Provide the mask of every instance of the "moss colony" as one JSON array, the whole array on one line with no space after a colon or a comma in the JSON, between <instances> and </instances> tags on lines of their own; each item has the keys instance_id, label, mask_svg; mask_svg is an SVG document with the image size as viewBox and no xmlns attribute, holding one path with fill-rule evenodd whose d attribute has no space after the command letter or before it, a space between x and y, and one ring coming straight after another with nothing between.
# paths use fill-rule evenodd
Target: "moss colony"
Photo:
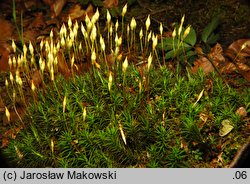
<instances>
[{"instance_id":1,"label":"moss colony","mask_svg":"<svg viewBox=\"0 0 250 184\"><path fill-rule=\"evenodd\" d=\"M239 92L227 85L213 73L205 77L201 71L196 74L192 74L188 71L183 73L187 60L193 53L192 49L196 41L196 35L191 26L183 27L184 17L174 30L170 42L163 39L163 25L159 24L159 30L157 34L150 29L150 15L146 21L144 27L139 28L134 18L126 25L124 18L127 10L125 5L122 12L122 19L121 23L117 20L114 25L107 10L106 29L102 30L99 21L99 14L98 9L91 19L87 16L84 23L72 22L70 17L67 24L63 24L59 31L52 30L49 37L41 40L40 46L34 48L31 42L23 45L22 49L17 49L15 42L12 42L13 54L9 59L11 71L6 79L6 87L9 98L9 104L5 109L6 123L11 121L10 108L16 111L19 106L26 108L25 114L14 126L18 134L3 151L19 167L210 167L212 163L216 167L223 167L229 164L239 147L246 139L238 133L244 130L247 125L245 120L235 113L238 107L249 107L249 88ZM176 62L176 72L170 71L165 64L173 58ZM172 52L167 55L159 53L165 53L166 47Z\"/></svg>"}]
</instances>

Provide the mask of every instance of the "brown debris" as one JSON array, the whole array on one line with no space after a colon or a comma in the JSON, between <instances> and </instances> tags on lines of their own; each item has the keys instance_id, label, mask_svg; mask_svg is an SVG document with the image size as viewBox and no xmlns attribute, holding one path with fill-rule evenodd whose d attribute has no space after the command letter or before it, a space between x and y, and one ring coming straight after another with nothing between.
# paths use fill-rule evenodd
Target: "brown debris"
<instances>
[{"instance_id":1,"label":"brown debris","mask_svg":"<svg viewBox=\"0 0 250 184\"><path fill-rule=\"evenodd\" d=\"M6 116L7 115L4 115L3 120L3 125L5 126L9 124L10 123L12 123L16 121L19 121L20 119L21 118L25 115L25 111L26 111L24 107L19 107L18 109L17 107L17 112L16 114L15 110L9 110L10 114L10 120L9 122ZM20 118L19 117L20 115Z\"/></svg>"}]
</instances>

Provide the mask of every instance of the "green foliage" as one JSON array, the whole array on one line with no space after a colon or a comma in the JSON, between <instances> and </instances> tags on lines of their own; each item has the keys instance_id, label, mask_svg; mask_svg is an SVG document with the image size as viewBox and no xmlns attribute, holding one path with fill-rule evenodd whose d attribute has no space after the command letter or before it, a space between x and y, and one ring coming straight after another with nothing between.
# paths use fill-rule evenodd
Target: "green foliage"
<instances>
[{"instance_id":1,"label":"green foliage","mask_svg":"<svg viewBox=\"0 0 250 184\"><path fill-rule=\"evenodd\" d=\"M95 6L103 6L103 4L102 0L78 0L79 3L83 5L87 5L91 3Z\"/></svg>"},{"instance_id":2,"label":"green foliage","mask_svg":"<svg viewBox=\"0 0 250 184\"><path fill-rule=\"evenodd\" d=\"M219 34L217 33L215 33L215 31L218 27L220 22L219 17L214 17L212 20L204 29L201 36L201 40L205 43L209 45L215 44L217 41L219 37Z\"/></svg>"},{"instance_id":3,"label":"green foliage","mask_svg":"<svg viewBox=\"0 0 250 184\"><path fill-rule=\"evenodd\" d=\"M163 41L163 47L166 52L165 58L168 59L179 59L183 62L190 59L193 56L195 56L195 52L194 52L193 48L196 42L197 38L195 30L191 27L190 30L189 34L184 38L183 37L184 31L188 28L186 27L187 28L183 29L180 35L176 35L176 36L174 39L173 37L169 38L165 38ZM179 28L179 26L177 24L175 28L177 31Z\"/></svg>"},{"instance_id":4,"label":"green foliage","mask_svg":"<svg viewBox=\"0 0 250 184\"><path fill-rule=\"evenodd\" d=\"M190 30L187 36L186 35L184 39L184 34L185 30L187 30L188 26L184 28L183 26L181 33L179 35L178 32L180 25L176 24L174 29L177 33L175 37L165 38L163 41L163 49L164 49L166 53L165 55L165 59L176 59L181 61L181 63L192 63L196 58L196 54L194 50L194 47L197 41L197 37L196 32L190 25ZM208 53L210 49L210 45L212 45L216 43L219 37L219 34L215 32L218 27L220 22L218 17L214 17L210 23L205 27L201 35L201 39L202 41L205 45L205 51L206 49ZM161 48L161 45L159 45L159 48Z\"/></svg>"},{"instance_id":5,"label":"green foliage","mask_svg":"<svg viewBox=\"0 0 250 184\"><path fill-rule=\"evenodd\" d=\"M203 74L192 76L188 79L178 75L174 75L164 67L149 71L150 84L146 91L139 92L138 80L141 80L136 67L130 66L127 70L125 86L121 86L124 77L122 73L117 73L116 83L112 85L112 91L108 91L108 80L106 74L101 70L96 70L81 76L76 76L68 81L59 76L55 82L56 90L54 85L48 86L45 97L41 91L38 96L38 101L31 105L23 121L30 123L10 143L4 153L20 167L144 167L195 167L191 161L201 162L207 155L208 148L204 149L205 144L215 149L220 140L217 131L221 121L227 117L237 121L234 126L239 126L234 129L240 129L241 119L234 117L234 111L248 99L239 97L246 93L239 94L231 88L223 88L221 79L215 78L214 83L214 92L203 98L193 107L197 96L205 84L205 79ZM204 127L199 126L199 114L210 109L215 121L208 121ZM188 144L189 150L182 149L180 141L184 139ZM63 98L65 94L67 98L64 114L63 111ZM126 145L121 134L121 126L126 139ZM83 110L85 106L86 110L86 119L83 118ZM216 103L219 97L223 103ZM196 154L192 154L195 150L199 150ZM192 143L198 144L195 148ZM132 92L126 92L129 88ZM235 135L234 131L229 134Z\"/></svg>"}]
</instances>

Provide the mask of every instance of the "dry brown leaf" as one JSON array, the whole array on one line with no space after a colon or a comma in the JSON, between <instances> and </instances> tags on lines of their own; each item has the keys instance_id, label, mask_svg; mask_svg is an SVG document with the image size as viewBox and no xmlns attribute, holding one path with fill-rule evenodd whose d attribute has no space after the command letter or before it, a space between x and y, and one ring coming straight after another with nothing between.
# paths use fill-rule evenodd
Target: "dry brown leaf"
<instances>
[{"instance_id":1,"label":"dry brown leaf","mask_svg":"<svg viewBox=\"0 0 250 184\"><path fill-rule=\"evenodd\" d=\"M241 75L249 82L250 82L250 71L246 72L245 71L241 71Z\"/></svg>"},{"instance_id":2,"label":"dry brown leaf","mask_svg":"<svg viewBox=\"0 0 250 184\"><path fill-rule=\"evenodd\" d=\"M89 18L93 18L92 17L94 14L94 9L91 3L87 8L86 10L86 14L87 14Z\"/></svg>"},{"instance_id":3,"label":"dry brown leaf","mask_svg":"<svg viewBox=\"0 0 250 184\"><path fill-rule=\"evenodd\" d=\"M199 128L203 128L203 127L207 122L208 121L214 120L213 119L213 115L207 112L201 112L199 115L200 122L199 120L198 126Z\"/></svg>"},{"instance_id":4,"label":"dry brown leaf","mask_svg":"<svg viewBox=\"0 0 250 184\"><path fill-rule=\"evenodd\" d=\"M53 0L43 0L44 3L48 5L50 5L55 1Z\"/></svg>"},{"instance_id":5,"label":"dry brown leaf","mask_svg":"<svg viewBox=\"0 0 250 184\"><path fill-rule=\"evenodd\" d=\"M8 49L2 46L0 46L0 71L7 71L9 70L9 66L8 61L9 53Z\"/></svg>"},{"instance_id":6,"label":"dry brown leaf","mask_svg":"<svg viewBox=\"0 0 250 184\"><path fill-rule=\"evenodd\" d=\"M222 156L223 152L222 152L218 155L217 160L218 158L218 162L224 163Z\"/></svg>"},{"instance_id":7,"label":"dry brown leaf","mask_svg":"<svg viewBox=\"0 0 250 184\"><path fill-rule=\"evenodd\" d=\"M225 62L225 57L223 55L223 50L220 44L218 43L212 48L211 49L211 50L209 54L208 53L208 58L214 62L212 63L216 66L218 66L220 63Z\"/></svg>"},{"instance_id":8,"label":"dry brown leaf","mask_svg":"<svg viewBox=\"0 0 250 184\"><path fill-rule=\"evenodd\" d=\"M58 72L62 74L65 78L69 78L71 76L71 72L62 53L60 51L57 56L58 58Z\"/></svg>"},{"instance_id":9,"label":"dry brown leaf","mask_svg":"<svg viewBox=\"0 0 250 184\"><path fill-rule=\"evenodd\" d=\"M213 91L213 80L210 78L209 77L206 81L205 86L205 90L206 92Z\"/></svg>"},{"instance_id":10,"label":"dry brown leaf","mask_svg":"<svg viewBox=\"0 0 250 184\"><path fill-rule=\"evenodd\" d=\"M0 32L0 42L4 42L10 40L11 40L13 32L13 28L12 24L8 21L4 19L0 18L0 23L1 27Z\"/></svg>"},{"instance_id":11,"label":"dry brown leaf","mask_svg":"<svg viewBox=\"0 0 250 184\"><path fill-rule=\"evenodd\" d=\"M46 24L44 20L44 16L43 13L39 12L37 13L36 13L34 17L35 17L33 21L29 24L29 29L34 28L42 28L46 26Z\"/></svg>"},{"instance_id":12,"label":"dry brown leaf","mask_svg":"<svg viewBox=\"0 0 250 184\"><path fill-rule=\"evenodd\" d=\"M2 143L1 148L7 147L10 141L9 142L9 138L5 137L4 136L1 140Z\"/></svg>"},{"instance_id":13,"label":"dry brown leaf","mask_svg":"<svg viewBox=\"0 0 250 184\"><path fill-rule=\"evenodd\" d=\"M201 68L203 70L204 74L208 74L212 72L213 70L214 72L214 68L210 61L205 57L202 57L198 59L194 62L194 67L191 68L191 70L193 73L197 73L198 69Z\"/></svg>"},{"instance_id":14,"label":"dry brown leaf","mask_svg":"<svg viewBox=\"0 0 250 184\"><path fill-rule=\"evenodd\" d=\"M89 71L91 67L91 63L87 62L82 63L78 64L77 65L78 70L75 72L80 75L85 73Z\"/></svg>"},{"instance_id":15,"label":"dry brown leaf","mask_svg":"<svg viewBox=\"0 0 250 184\"><path fill-rule=\"evenodd\" d=\"M66 3L66 0L56 0L52 3L54 4L51 4L50 9L51 7L51 18L54 18L58 17L58 16L61 12L63 8Z\"/></svg>"},{"instance_id":16,"label":"dry brown leaf","mask_svg":"<svg viewBox=\"0 0 250 184\"><path fill-rule=\"evenodd\" d=\"M226 63L222 66L220 68L220 72L223 73L229 74L236 70L237 69L235 65L233 63L229 62Z\"/></svg>"},{"instance_id":17,"label":"dry brown leaf","mask_svg":"<svg viewBox=\"0 0 250 184\"><path fill-rule=\"evenodd\" d=\"M240 116L241 117L246 117L247 116L247 112L245 108L244 107L240 107L236 110L236 114Z\"/></svg>"},{"instance_id":18,"label":"dry brown leaf","mask_svg":"<svg viewBox=\"0 0 250 184\"><path fill-rule=\"evenodd\" d=\"M247 57L250 57L250 39L241 39L232 43L225 52L225 56L230 60L222 66L221 65L220 70L222 73L226 73L228 74L233 72L237 70L249 83L250 81L250 67L247 63Z\"/></svg>"},{"instance_id":19,"label":"dry brown leaf","mask_svg":"<svg viewBox=\"0 0 250 184\"><path fill-rule=\"evenodd\" d=\"M33 85L34 84L36 88L40 86L42 83L42 78L41 74L39 70L35 70L33 74L32 73L31 81L33 81ZM30 85L31 87L31 83L30 81Z\"/></svg>"},{"instance_id":20,"label":"dry brown leaf","mask_svg":"<svg viewBox=\"0 0 250 184\"><path fill-rule=\"evenodd\" d=\"M223 50L220 44L217 43L211 50L209 54L208 53L208 58L203 56L198 59L194 62L194 67L190 70L194 73L196 73L200 67L202 69L204 73L204 74L208 74L214 71L214 67L215 66L216 67L222 63L226 62L225 61L225 57L223 55ZM199 49L198 49L199 53L204 53ZM212 61L213 63L213 64L211 63ZM214 66L212 65L214 64Z\"/></svg>"},{"instance_id":21,"label":"dry brown leaf","mask_svg":"<svg viewBox=\"0 0 250 184\"><path fill-rule=\"evenodd\" d=\"M234 60L239 60L236 62L243 62L240 60L244 60L245 57L250 57L250 39L241 39L239 40L238 40L232 43L225 52L225 55L231 59ZM243 50L242 48L242 45L245 44L246 44L246 46ZM237 59L236 57L237 55Z\"/></svg>"},{"instance_id":22,"label":"dry brown leaf","mask_svg":"<svg viewBox=\"0 0 250 184\"><path fill-rule=\"evenodd\" d=\"M68 17L69 17L73 20L79 18L83 16L85 16L86 12L87 11L83 10L80 4L77 4L73 6L69 9L68 13Z\"/></svg>"},{"instance_id":23,"label":"dry brown leaf","mask_svg":"<svg viewBox=\"0 0 250 184\"><path fill-rule=\"evenodd\" d=\"M204 56L205 55L203 51L202 47L198 46L195 46L195 52L200 56Z\"/></svg>"},{"instance_id":24,"label":"dry brown leaf","mask_svg":"<svg viewBox=\"0 0 250 184\"><path fill-rule=\"evenodd\" d=\"M117 0L105 0L103 1L103 5L106 9L107 8L117 7L119 3L119 1Z\"/></svg>"},{"instance_id":25,"label":"dry brown leaf","mask_svg":"<svg viewBox=\"0 0 250 184\"><path fill-rule=\"evenodd\" d=\"M200 113L199 115L200 121L201 119L203 123L205 123L206 123L209 117L210 116L204 113ZM202 128L203 126L205 124L201 124L203 125L200 127L198 128Z\"/></svg>"},{"instance_id":26,"label":"dry brown leaf","mask_svg":"<svg viewBox=\"0 0 250 184\"><path fill-rule=\"evenodd\" d=\"M188 143L183 139L181 139L181 143L180 147L186 151L187 153L189 149L188 148Z\"/></svg>"},{"instance_id":27,"label":"dry brown leaf","mask_svg":"<svg viewBox=\"0 0 250 184\"><path fill-rule=\"evenodd\" d=\"M250 71L250 66L246 65L248 64L242 63L238 63L238 65L237 63L238 67L241 71L246 71L244 72Z\"/></svg>"},{"instance_id":28,"label":"dry brown leaf","mask_svg":"<svg viewBox=\"0 0 250 184\"><path fill-rule=\"evenodd\" d=\"M26 9L31 9L33 7L39 7L40 5L38 0L26 0L23 2Z\"/></svg>"},{"instance_id":29,"label":"dry brown leaf","mask_svg":"<svg viewBox=\"0 0 250 184\"><path fill-rule=\"evenodd\" d=\"M7 146L8 146L9 140L9 138L14 139L15 139L17 135L23 127L22 124L21 126L14 128L10 129L4 133L2 140L2 143L1 148L3 148Z\"/></svg>"},{"instance_id":30,"label":"dry brown leaf","mask_svg":"<svg viewBox=\"0 0 250 184\"><path fill-rule=\"evenodd\" d=\"M3 112L5 112L5 105L1 97L0 100L0 113Z\"/></svg>"},{"instance_id":31,"label":"dry brown leaf","mask_svg":"<svg viewBox=\"0 0 250 184\"><path fill-rule=\"evenodd\" d=\"M87 13L90 19L94 14L94 9L92 5L90 4L85 11L80 4L75 4L75 5L71 7L68 11L67 19L68 19L69 16L72 20L77 19L84 20L85 18L85 16ZM68 20L64 20L67 21L68 21Z\"/></svg>"},{"instance_id":32,"label":"dry brown leaf","mask_svg":"<svg viewBox=\"0 0 250 184\"><path fill-rule=\"evenodd\" d=\"M109 67L113 66L113 65L115 61L115 57L113 53L109 54L106 56L106 59L108 66L111 66Z\"/></svg>"},{"instance_id":33,"label":"dry brown leaf","mask_svg":"<svg viewBox=\"0 0 250 184\"><path fill-rule=\"evenodd\" d=\"M38 38L39 32L37 30L33 29L28 29L30 30L26 30L24 33L24 41L27 42L31 41L33 43L37 42L36 41L37 36Z\"/></svg>"}]
</instances>

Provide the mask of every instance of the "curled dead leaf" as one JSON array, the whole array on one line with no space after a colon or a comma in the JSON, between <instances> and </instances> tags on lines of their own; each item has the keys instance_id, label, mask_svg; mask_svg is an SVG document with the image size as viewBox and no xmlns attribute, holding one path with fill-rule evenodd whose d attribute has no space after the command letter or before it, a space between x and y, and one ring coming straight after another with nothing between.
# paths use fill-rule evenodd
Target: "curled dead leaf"
<instances>
[{"instance_id":1,"label":"curled dead leaf","mask_svg":"<svg viewBox=\"0 0 250 184\"><path fill-rule=\"evenodd\" d=\"M236 111L235 113L241 117L246 117L247 116L247 112L245 108L243 107L239 107Z\"/></svg>"},{"instance_id":2,"label":"curled dead leaf","mask_svg":"<svg viewBox=\"0 0 250 184\"><path fill-rule=\"evenodd\" d=\"M213 61L214 65L217 66L222 62L225 62L225 57L223 55L223 51L222 46L218 43L212 48L211 49L211 50L209 54L208 53L208 58Z\"/></svg>"},{"instance_id":3,"label":"curled dead leaf","mask_svg":"<svg viewBox=\"0 0 250 184\"><path fill-rule=\"evenodd\" d=\"M213 70L214 72L214 68L210 61L205 57L202 57L198 59L194 62L194 66L191 69L191 70L193 73L197 73L197 72L199 69L200 68L203 70L204 74L208 74L212 72Z\"/></svg>"},{"instance_id":4,"label":"curled dead leaf","mask_svg":"<svg viewBox=\"0 0 250 184\"><path fill-rule=\"evenodd\" d=\"M220 64L225 62L225 57L223 55L223 50L220 44L217 43L211 50L207 57L203 56L198 59L194 62L194 67L190 70L194 73L196 73L197 72L200 67L206 75L214 71L214 67L218 67ZM198 51L199 52L201 52L199 48Z\"/></svg>"},{"instance_id":5,"label":"curled dead leaf","mask_svg":"<svg viewBox=\"0 0 250 184\"><path fill-rule=\"evenodd\" d=\"M237 62L242 62L243 58L248 57L250 57L250 39L240 39L236 41L231 44L225 52L225 55L231 59L233 60L237 59L238 58L239 61ZM245 45L245 46L242 45L246 44ZM244 47L243 49L241 48ZM237 56L237 58L235 57Z\"/></svg>"},{"instance_id":6,"label":"curled dead leaf","mask_svg":"<svg viewBox=\"0 0 250 184\"><path fill-rule=\"evenodd\" d=\"M241 39L232 43L225 52L225 56L228 58L228 62L222 66L221 65L220 69L222 73L226 73L228 74L233 72L237 70L249 83L250 81L250 66L249 66L247 58L250 57L250 39Z\"/></svg>"}]
</instances>

